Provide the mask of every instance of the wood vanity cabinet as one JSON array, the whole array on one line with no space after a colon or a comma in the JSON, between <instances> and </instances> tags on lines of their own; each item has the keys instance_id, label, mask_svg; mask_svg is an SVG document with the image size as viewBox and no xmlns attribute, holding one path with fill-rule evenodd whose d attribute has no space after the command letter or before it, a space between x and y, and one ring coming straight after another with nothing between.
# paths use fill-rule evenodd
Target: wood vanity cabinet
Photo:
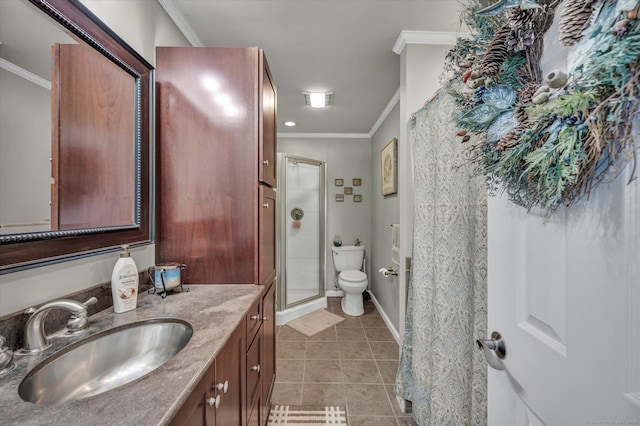
<instances>
[{"instance_id":1,"label":"wood vanity cabinet","mask_svg":"<svg viewBox=\"0 0 640 426\"><path fill-rule=\"evenodd\" d=\"M208 403L211 397L211 393L210 389L215 383L215 362L205 374L184 404L171 422L171 426L198 426L215 425L215 414L211 412L213 409Z\"/></svg>"},{"instance_id":2,"label":"wood vanity cabinet","mask_svg":"<svg viewBox=\"0 0 640 426\"><path fill-rule=\"evenodd\" d=\"M269 412L271 395L275 381L276 364L275 327L275 294L276 284L274 280L263 297L262 302L262 319L263 317L262 331L263 337L261 363L262 367L262 398L261 413L262 425L266 424Z\"/></svg>"},{"instance_id":3,"label":"wood vanity cabinet","mask_svg":"<svg viewBox=\"0 0 640 426\"><path fill-rule=\"evenodd\" d=\"M275 275L275 200L276 170L276 90L263 51L258 48L159 47L156 52L157 142L157 213L156 262L180 262L188 265L186 283L229 284L264 284Z\"/></svg>"},{"instance_id":4,"label":"wood vanity cabinet","mask_svg":"<svg viewBox=\"0 0 640 426\"><path fill-rule=\"evenodd\" d=\"M245 335L245 321L243 320L219 353L214 363L205 374L173 420L171 426L229 426L242 425L245 414L244 385L246 372L244 367L246 342Z\"/></svg>"},{"instance_id":5,"label":"wood vanity cabinet","mask_svg":"<svg viewBox=\"0 0 640 426\"><path fill-rule=\"evenodd\" d=\"M243 331L245 342L242 352L242 394L238 407L242 411L241 422L235 422L231 414L223 419L223 425L266 424L275 373L275 306L274 302L276 271L276 115L277 93L264 53L259 48L160 47L156 51L157 192L156 262L179 262L187 265L186 284L264 284L266 291L246 315ZM206 405L214 390L204 391L199 387L183 408L184 419L204 417L211 425ZM220 367L224 358L217 357L216 371L236 370L236 365ZM202 380L211 382L211 376Z\"/></svg>"}]
</instances>

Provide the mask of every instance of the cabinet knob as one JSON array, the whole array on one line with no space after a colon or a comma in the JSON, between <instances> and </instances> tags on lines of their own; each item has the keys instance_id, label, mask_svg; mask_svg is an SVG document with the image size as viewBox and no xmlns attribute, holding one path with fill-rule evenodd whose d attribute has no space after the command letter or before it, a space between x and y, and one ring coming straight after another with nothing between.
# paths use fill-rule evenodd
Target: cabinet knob
<instances>
[{"instance_id":1,"label":"cabinet knob","mask_svg":"<svg viewBox=\"0 0 640 426\"><path fill-rule=\"evenodd\" d=\"M214 398L215 397L210 397L207 403L208 403L209 407L215 407L216 409L219 408L220 404L220 395L218 395Z\"/></svg>"},{"instance_id":2,"label":"cabinet knob","mask_svg":"<svg viewBox=\"0 0 640 426\"><path fill-rule=\"evenodd\" d=\"M256 372L260 372L261 367L259 363L258 365L251 366L251 370Z\"/></svg>"},{"instance_id":3,"label":"cabinet knob","mask_svg":"<svg viewBox=\"0 0 640 426\"><path fill-rule=\"evenodd\" d=\"M250 320L255 321L259 321L261 317L259 316L261 315L252 315L250 318Z\"/></svg>"},{"instance_id":4,"label":"cabinet knob","mask_svg":"<svg viewBox=\"0 0 640 426\"><path fill-rule=\"evenodd\" d=\"M269 166L269 160L263 160L263 165L268 166Z\"/></svg>"},{"instance_id":5,"label":"cabinet knob","mask_svg":"<svg viewBox=\"0 0 640 426\"><path fill-rule=\"evenodd\" d=\"M226 381L223 383L219 383L215 386L218 391L222 391L226 394L228 390L229 385L228 380L224 380Z\"/></svg>"},{"instance_id":6,"label":"cabinet knob","mask_svg":"<svg viewBox=\"0 0 640 426\"><path fill-rule=\"evenodd\" d=\"M270 206L270 204L268 203L264 203L263 206L265 208L269 208Z\"/></svg>"},{"instance_id":7,"label":"cabinet knob","mask_svg":"<svg viewBox=\"0 0 640 426\"><path fill-rule=\"evenodd\" d=\"M263 322L264 320L265 322L269 320L269 317L268 316L264 316L263 318Z\"/></svg>"}]
</instances>

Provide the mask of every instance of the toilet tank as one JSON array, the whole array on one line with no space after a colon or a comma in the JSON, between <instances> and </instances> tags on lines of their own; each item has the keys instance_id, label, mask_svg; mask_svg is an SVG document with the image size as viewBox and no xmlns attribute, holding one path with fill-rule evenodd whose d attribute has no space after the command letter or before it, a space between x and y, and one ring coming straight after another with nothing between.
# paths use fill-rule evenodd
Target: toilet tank
<instances>
[{"instance_id":1,"label":"toilet tank","mask_svg":"<svg viewBox=\"0 0 640 426\"><path fill-rule=\"evenodd\" d=\"M359 270L362 268L364 256L364 251L365 247L361 245L359 246L352 246L332 247L332 254L334 266L337 272L340 272L346 270Z\"/></svg>"}]
</instances>

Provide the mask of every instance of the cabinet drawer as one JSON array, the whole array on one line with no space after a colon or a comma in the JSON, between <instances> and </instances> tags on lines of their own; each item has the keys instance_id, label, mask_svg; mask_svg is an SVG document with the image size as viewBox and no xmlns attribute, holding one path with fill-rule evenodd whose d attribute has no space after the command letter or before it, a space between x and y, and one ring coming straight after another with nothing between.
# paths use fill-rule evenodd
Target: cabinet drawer
<instances>
[{"instance_id":1,"label":"cabinet drawer","mask_svg":"<svg viewBox=\"0 0 640 426\"><path fill-rule=\"evenodd\" d=\"M257 398L259 398L261 394L261 387L262 369L261 360L262 340L262 336L260 332L247 351L247 359L246 357L247 367L246 379L247 385L247 403L249 407L253 406Z\"/></svg>"},{"instance_id":2,"label":"cabinet drawer","mask_svg":"<svg viewBox=\"0 0 640 426\"><path fill-rule=\"evenodd\" d=\"M276 222L276 194L274 190L264 185L259 185L259 192L261 209L260 210L259 243L260 252L259 255L259 274L260 284L266 284L275 277L276 240L275 236Z\"/></svg>"},{"instance_id":3,"label":"cabinet drawer","mask_svg":"<svg viewBox=\"0 0 640 426\"><path fill-rule=\"evenodd\" d=\"M246 344L250 345L259 330L262 323L262 307L261 302L259 299L251 308L246 315Z\"/></svg>"}]
</instances>

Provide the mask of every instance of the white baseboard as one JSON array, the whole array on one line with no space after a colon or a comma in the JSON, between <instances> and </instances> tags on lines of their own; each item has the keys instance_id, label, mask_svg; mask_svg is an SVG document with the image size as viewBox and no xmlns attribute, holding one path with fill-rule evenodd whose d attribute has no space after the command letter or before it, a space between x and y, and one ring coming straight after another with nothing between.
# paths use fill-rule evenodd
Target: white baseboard
<instances>
[{"instance_id":1,"label":"white baseboard","mask_svg":"<svg viewBox=\"0 0 640 426\"><path fill-rule=\"evenodd\" d=\"M343 297L344 294L342 290L327 290L325 291L326 297Z\"/></svg>"},{"instance_id":2,"label":"white baseboard","mask_svg":"<svg viewBox=\"0 0 640 426\"><path fill-rule=\"evenodd\" d=\"M276 325L279 326L286 324L288 322L298 318L314 311L328 307L326 297L320 299L314 300L304 304L290 308L284 311L276 311Z\"/></svg>"},{"instance_id":3,"label":"white baseboard","mask_svg":"<svg viewBox=\"0 0 640 426\"><path fill-rule=\"evenodd\" d=\"M372 301L381 315L383 319L389 330L398 344L401 345L401 340L399 334L386 314L372 292L368 291Z\"/></svg>"}]
</instances>

